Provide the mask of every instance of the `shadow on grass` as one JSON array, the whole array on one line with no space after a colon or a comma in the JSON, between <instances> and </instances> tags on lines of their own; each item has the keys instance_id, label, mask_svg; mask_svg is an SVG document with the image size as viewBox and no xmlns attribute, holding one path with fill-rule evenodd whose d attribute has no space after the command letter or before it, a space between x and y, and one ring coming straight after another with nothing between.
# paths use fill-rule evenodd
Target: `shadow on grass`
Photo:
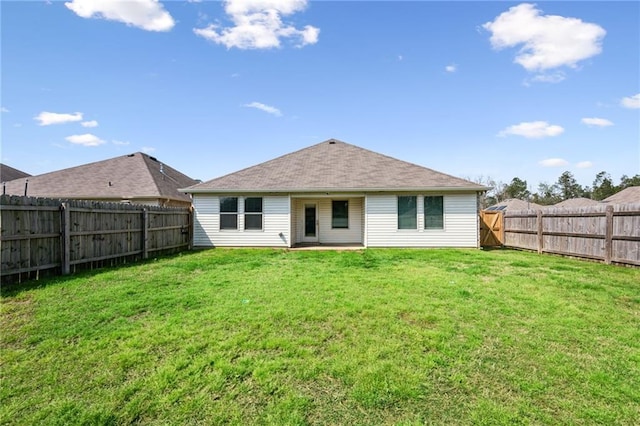
<instances>
[{"instance_id":1,"label":"shadow on grass","mask_svg":"<svg viewBox=\"0 0 640 426\"><path fill-rule=\"evenodd\" d=\"M8 298L15 297L23 292L55 285L63 284L71 280L75 280L81 278L90 278L110 271L127 269L134 267L138 267L156 262L159 260L181 258L186 259L190 257L198 255L202 250L194 250L158 256L144 260L134 261L101 267L80 269L69 275L51 275L40 278L27 279L21 282L13 282L3 283L0 287L0 298Z\"/></svg>"}]
</instances>

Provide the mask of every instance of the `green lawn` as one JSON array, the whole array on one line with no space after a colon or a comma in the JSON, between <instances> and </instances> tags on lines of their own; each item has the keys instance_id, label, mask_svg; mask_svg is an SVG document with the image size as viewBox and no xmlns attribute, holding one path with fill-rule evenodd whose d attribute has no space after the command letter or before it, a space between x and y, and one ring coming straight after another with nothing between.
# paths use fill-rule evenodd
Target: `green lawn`
<instances>
[{"instance_id":1,"label":"green lawn","mask_svg":"<svg viewBox=\"0 0 640 426\"><path fill-rule=\"evenodd\" d=\"M217 249L190 253L125 267L33 282L2 290L0 382L0 424L406 424L637 424L640 418L640 270L507 250L368 250L348 252Z\"/></svg>"}]
</instances>

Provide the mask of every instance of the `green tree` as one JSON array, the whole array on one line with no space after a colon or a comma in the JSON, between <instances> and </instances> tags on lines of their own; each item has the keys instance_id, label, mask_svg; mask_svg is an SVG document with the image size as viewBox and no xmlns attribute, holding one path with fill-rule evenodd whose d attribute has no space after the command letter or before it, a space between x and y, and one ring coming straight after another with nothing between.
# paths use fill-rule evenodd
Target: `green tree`
<instances>
[{"instance_id":1,"label":"green tree","mask_svg":"<svg viewBox=\"0 0 640 426\"><path fill-rule=\"evenodd\" d=\"M610 175L606 171L602 171L597 174L595 179L593 182L592 199L600 201L616 193L617 189L612 180Z\"/></svg>"},{"instance_id":2,"label":"green tree","mask_svg":"<svg viewBox=\"0 0 640 426\"><path fill-rule=\"evenodd\" d=\"M480 196L480 208L484 209L495 204L496 204L505 199L504 192L505 184L499 181L497 181L490 176L485 176L481 175L474 178L468 178L466 179L490 188L486 192Z\"/></svg>"},{"instance_id":3,"label":"green tree","mask_svg":"<svg viewBox=\"0 0 640 426\"><path fill-rule=\"evenodd\" d=\"M538 185L538 190L532 197L532 201L539 204L544 205L552 205L557 203L561 201L561 196L559 190L558 184L549 184L543 182Z\"/></svg>"},{"instance_id":4,"label":"green tree","mask_svg":"<svg viewBox=\"0 0 640 426\"><path fill-rule=\"evenodd\" d=\"M632 177L628 177L627 175L623 175L620 180L619 190L620 190L633 186L640 186L640 174L636 174L636 175Z\"/></svg>"},{"instance_id":5,"label":"green tree","mask_svg":"<svg viewBox=\"0 0 640 426\"><path fill-rule=\"evenodd\" d=\"M583 197L585 195L585 191L583 187L578 183L571 172L565 171L558 179L556 184L558 189L561 200L565 200L573 198Z\"/></svg>"},{"instance_id":6,"label":"green tree","mask_svg":"<svg viewBox=\"0 0 640 426\"><path fill-rule=\"evenodd\" d=\"M522 180L518 177L514 177L510 184L506 185L504 189L504 194L505 198L515 198L523 200L527 200L530 198L531 194L527 187L527 180Z\"/></svg>"}]
</instances>

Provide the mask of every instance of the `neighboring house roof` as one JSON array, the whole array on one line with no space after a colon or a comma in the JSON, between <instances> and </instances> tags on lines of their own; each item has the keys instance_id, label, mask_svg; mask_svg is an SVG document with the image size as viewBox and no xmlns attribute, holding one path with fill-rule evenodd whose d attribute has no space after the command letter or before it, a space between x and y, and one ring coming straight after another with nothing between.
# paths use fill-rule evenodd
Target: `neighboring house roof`
<instances>
[{"instance_id":1,"label":"neighboring house roof","mask_svg":"<svg viewBox=\"0 0 640 426\"><path fill-rule=\"evenodd\" d=\"M631 204L640 203L640 186L632 186L625 189L609 197L605 198L602 202L612 204Z\"/></svg>"},{"instance_id":2,"label":"neighboring house roof","mask_svg":"<svg viewBox=\"0 0 640 426\"><path fill-rule=\"evenodd\" d=\"M507 199L500 202L485 209L491 211L497 210L501 211L506 210L536 210L541 209L544 207L536 203L525 201L518 199Z\"/></svg>"},{"instance_id":3,"label":"neighboring house roof","mask_svg":"<svg viewBox=\"0 0 640 426\"><path fill-rule=\"evenodd\" d=\"M4 164L0 164L0 182L6 182L17 179L32 176L27 173Z\"/></svg>"},{"instance_id":4,"label":"neighboring house roof","mask_svg":"<svg viewBox=\"0 0 640 426\"><path fill-rule=\"evenodd\" d=\"M28 177L28 196L56 198L89 199L93 200L106 199L167 199L190 202L190 197L177 189L199 182L160 162L155 158L140 152L131 154L35 176ZM27 179L23 178L6 183L6 194L24 195L25 183Z\"/></svg>"},{"instance_id":5,"label":"neighboring house roof","mask_svg":"<svg viewBox=\"0 0 640 426\"><path fill-rule=\"evenodd\" d=\"M551 206L546 206L553 208L564 208L583 207L587 207L600 204L598 201L587 198L581 197L576 198L568 199Z\"/></svg>"},{"instance_id":6,"label":"neighboring house roof","mask_svg":"<svg viewBox=\"0 0 640 426\"><path fill-rule=\"evenodd\" d=\"M398 190L402 191L421 190L454 190L483 191L488 188L475 183L365 149L335 139L331 139L320 143L254 166L186 188L185 192L231 192L236 191L277 192L306 191L380 191Z\"/></svg>"}]
</instances>

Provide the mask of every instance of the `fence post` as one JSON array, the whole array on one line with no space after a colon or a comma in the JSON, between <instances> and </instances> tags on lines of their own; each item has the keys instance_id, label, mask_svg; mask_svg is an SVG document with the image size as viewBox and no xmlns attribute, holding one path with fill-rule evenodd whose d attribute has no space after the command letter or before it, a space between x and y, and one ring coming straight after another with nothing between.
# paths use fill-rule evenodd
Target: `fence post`
<instances>
[{"instance_id":1,"label":"fence post","mask_svg":"<svg viewBox=\"0 0 640 426\"><path fill-rule=\"evenodd\" d=\"M537 210L537 215L536 213L537 221L537 228L538 252L539 254L543 253L543 246L544 242L543 235L543 229L542 212L541 210Z\"/></svg>"},{"instance_id":2,"label":"fence post","mask_svg":"<svg viewBox=\"0 0 640 426\"><path fill-rule=\"evenodd\" d=\"M142 245L143 259L148 259L149 254L148 247L148 225L149 227L148 218L148 211L145 207L142 212Z\"/></svg>"},{"instance_id":3,"label":"fence post","mask_svg":"<svg viewBox=\"0 0 640 426\"><path fill-rule=\"evenodd\" d=\"M604 260L605 264L611 264L612 260L613 244L613 205L608 205L605 210L605 219L606 225L605 229Z\"/></svg>"},{"instance_id":4,"label":"fence post","mask_svg":"<svg viewBox=\"0 0 640 426\"><path fill-rule=\"evenodd\" d=\"M70 244L71 223L70 216L70 207L68 202L63 202L61 207L62 218L61 216L62 227L62 274L66 275L70 274Z\"/></svg>"},{"instance_id":5,"label":"fence post","mask_svg":"<svg viewBox=\"0 0 640 426\"><path fill-rule=\"evenodd\" d=\"M194 238L194 220L195 216L194 207L190 205L188 215L188 224L189 230L188 228L189 235L188 233L189 242L188 249L189 251L193 250Z\"/></svg>"}]
</instances>

